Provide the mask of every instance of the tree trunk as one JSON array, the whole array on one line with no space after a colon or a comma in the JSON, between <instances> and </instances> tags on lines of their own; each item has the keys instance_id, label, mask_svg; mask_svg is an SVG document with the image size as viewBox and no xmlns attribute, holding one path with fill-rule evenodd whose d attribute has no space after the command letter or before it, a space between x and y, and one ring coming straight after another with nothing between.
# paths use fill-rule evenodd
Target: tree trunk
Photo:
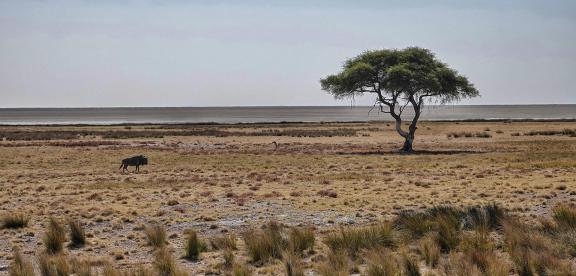
<instances>
[{"instance_id":1,"label":"tree trunk","mask_svg":"<svg viewBox=\"0 0 576 276\"><path fill-rule=\"evenodd\" d=\"M413 145L413 137L405 137L405 141L403 146L401 150L403 152L407 153L411 153L413 150L412 143Z\"/></svg>"}]
</instances>

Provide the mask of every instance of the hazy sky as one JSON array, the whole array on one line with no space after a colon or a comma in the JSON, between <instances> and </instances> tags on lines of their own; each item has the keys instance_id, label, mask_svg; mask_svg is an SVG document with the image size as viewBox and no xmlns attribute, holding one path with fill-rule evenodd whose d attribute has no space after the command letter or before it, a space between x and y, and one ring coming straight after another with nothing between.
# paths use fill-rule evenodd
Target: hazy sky
<instances>
[{"instance_id":1,"label":"hazy sky","mask_svg":"<svg viewBox=\"0 0 576 276\"><path fill-rule=\"evenodd\" d=\"M0 0L0 107L171 106L308 105L349 105L351 101L336 101L320 89L318 79L339 70L344 60L368 49L420 46L431 49L444 61L469 78L481 92L482 97L461 104L497 104L576 103L576 0L512 0L444 1L440 0L414 1L308 1L304 0L276 1L92 0L33 1L19 0ZM370 104L370 99L359 99L356 104Z\"/></svg>"}]
</instances>

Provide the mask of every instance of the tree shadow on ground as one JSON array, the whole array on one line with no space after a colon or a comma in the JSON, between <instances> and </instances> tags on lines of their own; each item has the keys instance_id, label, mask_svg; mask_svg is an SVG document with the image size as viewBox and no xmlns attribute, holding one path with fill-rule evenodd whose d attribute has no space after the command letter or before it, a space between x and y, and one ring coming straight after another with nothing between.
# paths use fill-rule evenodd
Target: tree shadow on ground
<instances>
[{"instance_id":1,"label":"tree shadow on ground","mask_svg":"<svg viewBox=\"0 0 576 276\"><path fill-rule=\"evenodd\" d=\"M336 154L341 155L444 155L465 154L479 154L488 153L488 151L468 150L415 150L411 152L404 152L396 150L394 151L373 151L351 152L336 152Z\"/></svg>"}]
</instances>

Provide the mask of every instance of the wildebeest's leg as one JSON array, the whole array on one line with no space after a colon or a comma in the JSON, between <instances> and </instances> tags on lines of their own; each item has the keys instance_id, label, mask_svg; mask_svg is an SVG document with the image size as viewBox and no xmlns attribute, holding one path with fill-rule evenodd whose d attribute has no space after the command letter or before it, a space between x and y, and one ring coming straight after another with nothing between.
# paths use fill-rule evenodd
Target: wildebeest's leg
<instances>
[{"instance_id":1,"label":"wildebeest's leg","mask_svg":"<svg viewBox=\"0 0 576 276\"><path fill-rule=\"evenodd\" d=\"M139 165L136 165L136 167L135 171L138 172L139 172Z\"/></svg>"}]
</instances>

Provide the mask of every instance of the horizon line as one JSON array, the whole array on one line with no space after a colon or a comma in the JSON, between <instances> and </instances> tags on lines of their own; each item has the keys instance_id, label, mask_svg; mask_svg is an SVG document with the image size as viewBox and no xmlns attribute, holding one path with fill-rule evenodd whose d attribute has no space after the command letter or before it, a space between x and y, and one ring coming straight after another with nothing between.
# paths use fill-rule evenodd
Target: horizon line
<instances>
[{"instance_id":1,"label":"horizon line","mask_svg":"<svg viewBox=\"0 0 576 276\"><path fill-rule=\"evenodd\" d=\"M51 107L0 107L0 109L113 109L124 108L128 109L131 108L135 109L140 108L292 108L315 107L313 108L336 107L359 108L368 107L372 107L372 105L239 105L237 106L231 105L229 106L73 106ZM536 104L434 104L426 105L423 107L430 106L436 107L449 106L559 106L576 105L576 103L540 103Z\"/></svg>"}]
</instances>

